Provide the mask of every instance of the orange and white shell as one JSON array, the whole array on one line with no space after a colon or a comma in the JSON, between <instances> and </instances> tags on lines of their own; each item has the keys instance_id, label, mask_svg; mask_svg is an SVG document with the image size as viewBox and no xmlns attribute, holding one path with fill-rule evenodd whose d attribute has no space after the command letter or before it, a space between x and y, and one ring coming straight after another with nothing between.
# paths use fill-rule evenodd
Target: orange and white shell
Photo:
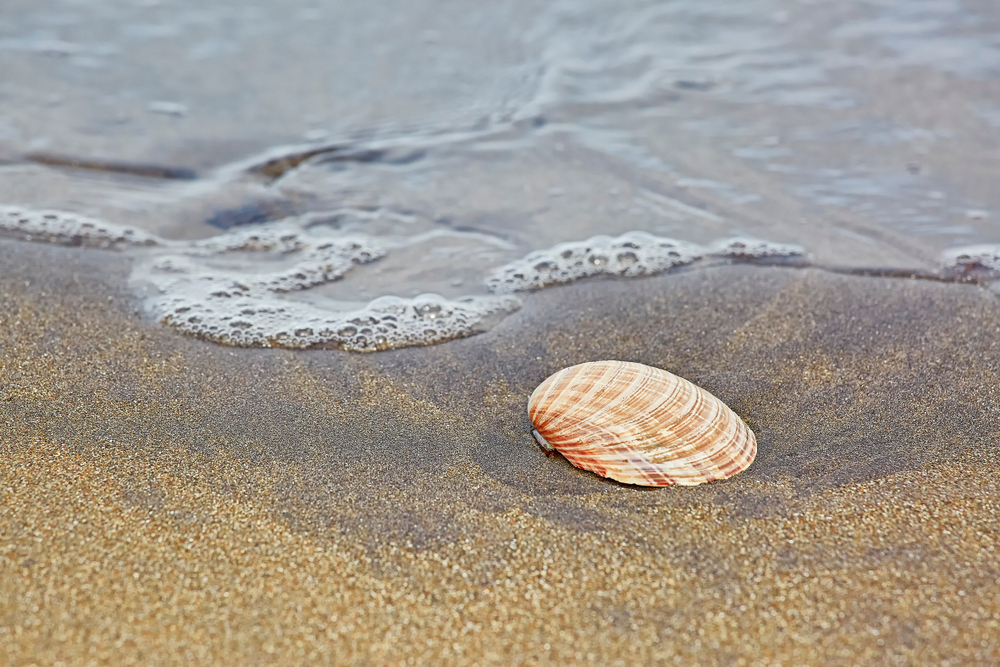
<instances>
[{"instance_id":1,"label":"orange and white shell","mask_svg":"<svg viewBox=\"0 0 1000 667\"><path fill-rule=\"evenodd\" d=\"M540 445L556 449L575 466L621 482L645 486L694 485L730 477L746 469L754 460L757 447L753 432L727 405L707 391L684 379L662 370L641 364L618 361L600 361L580 364L556 372L539 385L529 399L529 415Z\"/></svg>"}]
</instances>

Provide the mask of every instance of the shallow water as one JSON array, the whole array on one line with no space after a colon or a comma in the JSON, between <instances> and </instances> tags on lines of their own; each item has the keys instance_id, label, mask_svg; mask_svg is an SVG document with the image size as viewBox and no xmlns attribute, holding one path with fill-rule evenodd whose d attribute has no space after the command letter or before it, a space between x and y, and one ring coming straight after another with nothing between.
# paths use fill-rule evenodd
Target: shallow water
<instances>
[{"instance_id":1,"label":"shallow water","mask_svg":"<svg viewBox=\"0 0 1000 667\"><path fill-rule=\"evenodd\" d=\"M437 0L370 4L297 0L283 3L69 0L43 3L15 0L0 13L0 204L77 213L153 235L156 244L117 244L136 257L133 281L153 315L185 331L228 343L375 349L444 340L482 330L519 305L491 276L519 271L524 288L547 286L553 263L533 253L594 237L646 232L708 257L710 244L736 235L803 247L810 263L933 271L949 248L1000 242L1000 198L993 183L1000 140L999 11L993 3L940 0L846 2L755 0L739 3L586 1L549 3L503 2L481 7ZM566 275L643 275L696 261L675 262L650 271L591 269L611 258L582 246L579 266ZM31 237L78 244L87 230ZM363 256L342 253L344 244L356 244Z\"/></svg>"}]
</instances>

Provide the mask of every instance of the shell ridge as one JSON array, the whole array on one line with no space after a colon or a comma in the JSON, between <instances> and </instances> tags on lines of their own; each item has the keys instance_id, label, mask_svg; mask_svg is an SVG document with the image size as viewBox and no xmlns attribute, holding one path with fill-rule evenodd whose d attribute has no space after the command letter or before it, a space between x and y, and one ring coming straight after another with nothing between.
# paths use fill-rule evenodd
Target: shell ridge
<instances>
[{"instance_id":1,"label":"shell ridge","mask_svg":"<svg viewBox=\"0 0 1000 667\"><path fill-rule=\"evenodd\" d=\"M669 393L663 391L659 400L655 405L651 405L645 410L635 410L634 417L622 422L621 430L640 434L660 425L663 420L663 413L671 407L677 401L676 396L681 386L676 380L682 379L665 372L660 374L646 373L652 382L663 387L670 387ZM642 442L638 438L636 442Z\"/></svg>"},{"instance_id":2,"label":"shell ridge","mask_svg":"<svg viewBox=\"0 0 1000 667\"><path fill-rule=\"evenodd\" d=\"M729 448L721 446L707 452L704 458L691 462L700 467L710 467L727 477L744 468L752 459L746 460L746 453L751 446L752 435L741 421L735 425L735 431L725 443ZM730 448L732 453L726 456Z\"/></svg>"},{"instance_id":3,"label":"shell ridge","mask_svg":"<svg viewBox=\"0 0 1000 667\"><path fill-rule=\"evenodd\" d=\"M704 396L695 386L681 378L677 378L682 381L678 383L679 387L685 388L692 399L690 405L679 401L679 405L668 406L673 410L682 409L684 416L671 422L662 422L654 437L665 444L670 442L673 446L669 448L661 447L659 454L652 457L655 463L660 464L664 462L657 459L670 457L677 458L678 454L683 456L690 447L690 441L699 435L694 428L700 421L700 412L704 403Z\"/></svg>"},{"instance_id":4,"label":"shell ridge","mask_svg":"<svg viewBox=\"0 0 1000 667\"><path fill-rule=\"evenodd\" d=\"M547 417L543 420L545 428L558 427L566 422L573 424L580 421L574 417L580 405L585 405L603 391L607 390L602 381L607 374L607 369L603 369L599 377L593 377L584 363L561 371L564 375L558 383L558 388L553 387L553 391L547 392L546 397L548 401L539 407ZM586 388L581 390L576 388L581 386ZM612 378L615 371L612 369Z\"/></svg>"},{"instance_id":5,"label":"shell ridge","mask_svg":"<svg viewBox=\"0 0 1000 667\"><path fill-rule=\"evenodd\" d=\"M556 387L561 387L570 382L574 374L569 372L576 367L571 367L550 376L535 390L529 400L529 410L532 421L538 426L544 426L547 420L540 420L541 415L538 413L544 413L544 407L549 404L554 393L557 395L561 390ZM540 396L537 393L544 388Z\"/></svg>"},{"instance_id":6,"label":"shell ridge","mask_svg":"<svg viewBox=\"0 0 1000 667\"><path fill-rule=\"evenodd\" d=\"M586 461L588 469L597 464L609 469L622 470L621 457L626 455L634 467L641 467L643 476L651 481L650 472L658 479L664 476L657 461L650 457L646 447L658 446L662 453L664 440L674 443L680 449L687 449L686 429L679 428L667 437L642 437L636 434L635 424L612 429L595 427L587 433L589 442L581 444L573 454L577 458ZM635 377L626 388L618 390L618 397L589 416L590 421L597 422L623 408L629 408L633 402L642 402L647 394L656 394L658 404L652 407L640 420L655 423L662 421L662 413L683 408L688 397L694 402L693 410L690 405L687 414L696 414L705 397L688 381L662 370L636 364L620 363L622 369L633 371ZM669 393L655 390L669 388ZM574 434L567 433L567 439L572 439ZM615 438L623 440L616 446ZM617 374L614 379L620 381Z\"/></svg>"},{"instance_id":7,"label":"shell ridge","mask_svg":"<svg viewBox=\"0 0 1000 667\"><path fill-rule=\"evenodd\" d=\"M662 430L659 435L665 440L672 440L678 444L672 452L663 447L654 460L660 466L668 461L671 454L675 457L672 463L679 468L675 476L676 480L682 484L689 480L697 482L728 476L727 466L719 459L735 441L731 431L732 411L714 395L681 378L684 383L692 388L695 403L671 428ZM701 451L691 444L704 441L710 437L715 446Z\"/></svg>"},{"instance_id":8,"label":"shell ridge","mask_svg":"<svg viewBox=\"0 0 1000 667\"><path fill-rule=\"evenodd\" d=\"M587 406L601 399L603 408L624 394L619 387L621 381L619 377L624 369L624 365L612 368L604 368L598 377L584 371L579 383L587 382L588 387L585 393L578 397L563 396L548 408L557 414L545 424L546 428L572 425L572 430L567 429L565 439L583 438L587 440L593 440L597 432L602 430L598 425L594 412L588 412ZM604 400L604 395L618 395L610 401ZM562 404L568 404L569 408L562 408ZM570 393L564 389L563 394Z\"/></svg>"},{"instance_id":9,"label":"shell ridge","mask_svg":"<svg viewBox=\"0 0 1000 667\"><path fill-rule=\"evenodd\" d=\"M684 427L684 420L675 420L671 423L665 419L665 414L681 410L688 415L695 414L700 402L701 397L692 384L674 375L676 379L675 388L671 395L672 400L659 406L660 410L657 414L657 429L652 438L677 444L683 444L686 439L688 429Z\"/></svg>"},{"instance_id":10,"label":"shell ridge","mask_svg":"<svg viewBox=\"0 0 1000 667\"><path fill-rule=\"evenodd\" d=\"M609 416L614 416L623 408L629 408L632 399L641 394L655 378L649 373L635 375L626 387L620 390L614 399L604 404L597 410L588 415L587 420L594 425L596 430L601 420L605 420ZM610 437L622 437L624 428L599 428ZM622 371L632 370L623 364Z\"/></svg>"},{"instance_id":11,"label":"shell ridge","mask_svg":"<svg viewBox=\"0 0 1000 667\"><path fill-rule=\"evenodd\" d=\"M714 449L706 451L700 458L709 458L712 451L723 449L729 440L729 409L720 401L708 392L688 383L694 390L695 402L682 418L661 431L663 437L672 436L689 444L692 440L697 441L713 435L717 445ZM696 456L698 451L694 451L686 456ZM711 411L706 415L706 409Z\"/></svg>"},{"instance_id":12,"label":"shell ridge","mask_svg":"<svg viewBox=\"0 0 1000 667\"><path fill-rule=\"evenodd\" d=\"M613 368L606 368L598 377L587 377L595 389L589 390L586 396L573 404L571 411L567 412L567 419L573 419L574 423L581 424L595 425L600 423L596 416L609 406L628 394L629 387L634 383L634 378L624 390L621 386L625 377L623 371L627 370L622 364ZM599 402L600 407L596 412L588 409L588 401L593 402ZM606 387L601 387L602 382Z\"/></svg>"}]
</instances>

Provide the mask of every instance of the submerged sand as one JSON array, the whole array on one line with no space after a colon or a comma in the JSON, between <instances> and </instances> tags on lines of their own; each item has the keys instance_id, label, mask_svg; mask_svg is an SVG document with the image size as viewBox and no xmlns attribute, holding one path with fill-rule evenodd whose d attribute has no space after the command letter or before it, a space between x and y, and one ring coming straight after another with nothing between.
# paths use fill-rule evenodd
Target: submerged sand
<instances>
[{"instance_id":1,"label":"submerged sand","mask_svg":"<svg viewBox=\"0 0 1000 667\"><path fill-rule=\"evenodd\" d=\"M127 259L92 251L0 242L0 591L0 646L9 664L712 664L763 665L995 664L1000 662L1000 429L997 425L1000 303L983 287L918 280L854 277L804 269L725 266L641 280L589 282L531 294L520 311L486 334L434 347L368 354L227 348L195 340L144 320L126 286ZM638 361L671 370L714 392L747 420L758 436L759 456L747 472L730 480L692 488L641 489L616 484L542 455L530 436L525 407L530 391L551 372L573 363L606 358Z\"/></svg>"}]
</instances>

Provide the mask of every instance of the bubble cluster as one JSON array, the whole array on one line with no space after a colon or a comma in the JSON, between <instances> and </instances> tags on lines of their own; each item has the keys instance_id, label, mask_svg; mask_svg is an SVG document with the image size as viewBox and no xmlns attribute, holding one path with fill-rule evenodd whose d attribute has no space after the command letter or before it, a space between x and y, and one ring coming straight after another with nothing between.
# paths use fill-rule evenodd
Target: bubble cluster
<instances>
[{"instance_id":1,"label":"bubble cluster","mask_svg":"<svg viewBox=\"0 0 1000 667\"><path fill-rule=\"evenodd\" d=\"M194 294L184 290L173 290L155 299L152 306L166 324L203 339L234 346L300 348L328 347L367 352L409 346L428 345L471 335L486 329L492 317L504 315L520 307L520 302L510 297L467 297L451 301L433 293L408 299L390 296L380 297L361 309L347 312L330 311L307 304L255 293L248 293L223 299Z\"/></svg>"},{"instance_id":2,"label":"bubble cluster","mask_svg":"<svg viewBox=\"0 0 1000 667\"><path fill-rule=\"evenodd\" d=\"M473 297L451 300L429 293L410 299L384 296L357 310L342 312L280 297L284 293L302 290L341 278L354 265L373 261L385 253L373 239L360 235L341 235L328 228L301 229L291 220L255 229L241 229L181 247L175 245L169 254L154 256L135 273L134 280L152 287L149 309L161 322L199 338L234 346L302 348L332 347L356 351L371 351L435 343L470 335L484 329L492 317L519 308L520 302L509 297ZM281 265L277 270L260 270L269 263ZM219 264L228 259L228 267Z\"/></svg>"},{"instance_id":3,"label":"bubble cluster","mask_svg":"<svg viewBox=\"0 0 1000 667\"><path fill-rule=\"evenodd\" d=\"M1000 275L1000 245L983 244L985 245L964 246L948 250L941 254L940 262L944 272L950 275L960 275L983 274L993 277Z\"/></svg>"},{"instance_id":4,"label":"bubble cluster","mask_svg":"<svg viewBox=\"0 0 1000 667\"><path fill-rule=\"evenodd\" d=\"M120 249L127 246L152 246L160 242L157 237L142 230L67 212L47 210L31 210L16 206L0 205L0 235L21 240L106 249Z\"/></svg>"},{"instance_id":5,"label":"bubble cluster","mask_svg":"<svg viewBox=\"0 0 1000 667\"><path fill-rule=\"evenodd\" d=\"M233 296L249 290L266 290L274 292L289 292L304 289L339 279L354 265L372 261L384 255L384 249L370 237L359 235L315 235L288 225L277 225L273 227L259 230L239 230L194 243L180 251L185 254L162 256L153 264L153 269L175 274L190 274L193 279L204 285L214 283L210 288L215 296ZM257 255L250 271L229 271L200 259L204 257L241 255L245 257L249 252ZM270 263L278 263L280 268L273 270L264 269Z\"/></svg>"},{"instance_id":6,"label":"bubble cluster","mask_svg":"<svg viewBox=\"0 0 1000 667\"><path fill-rule=\"evenodd\" d=\"M805 248L792 244L782 244L764 240L745 237L735 237L716 241L709 245L708 250L712 256L726 257L742 261L748 261L764 259L776 259L802 257L805 253Z\"/></svg>"},{"instance_id":7,"label":"bubble cluster","mask_svg":"<svg viewBox=\"0 0 1000 667\"><path fill-rule=\"evenodd\" d=\"M213 254L236 251L255 252L273 252L290 253L303 249L305 245L302 229L289 221L273 223L267 227L247 228L239 228L220 235L194 242L190 250L204 254Z\"/></svg>"},{"instance_id":8,"label":"bubble cluster","mask_svg":"<svg viewBox=\"0 0 1000 667\"><path fill-rule=\"evenodd\" d=\"M559 244L549 249L532 252L522 259L504 265L489 275L486 282L492 292L502 293L541 289L548 286L600 275L635 277L651 275L694 262L702 256L703 250L697 245L668 238L654 236L644 232L632 231L617 237L596 236L584 241Z\"/></svg>"}]
</instances>

